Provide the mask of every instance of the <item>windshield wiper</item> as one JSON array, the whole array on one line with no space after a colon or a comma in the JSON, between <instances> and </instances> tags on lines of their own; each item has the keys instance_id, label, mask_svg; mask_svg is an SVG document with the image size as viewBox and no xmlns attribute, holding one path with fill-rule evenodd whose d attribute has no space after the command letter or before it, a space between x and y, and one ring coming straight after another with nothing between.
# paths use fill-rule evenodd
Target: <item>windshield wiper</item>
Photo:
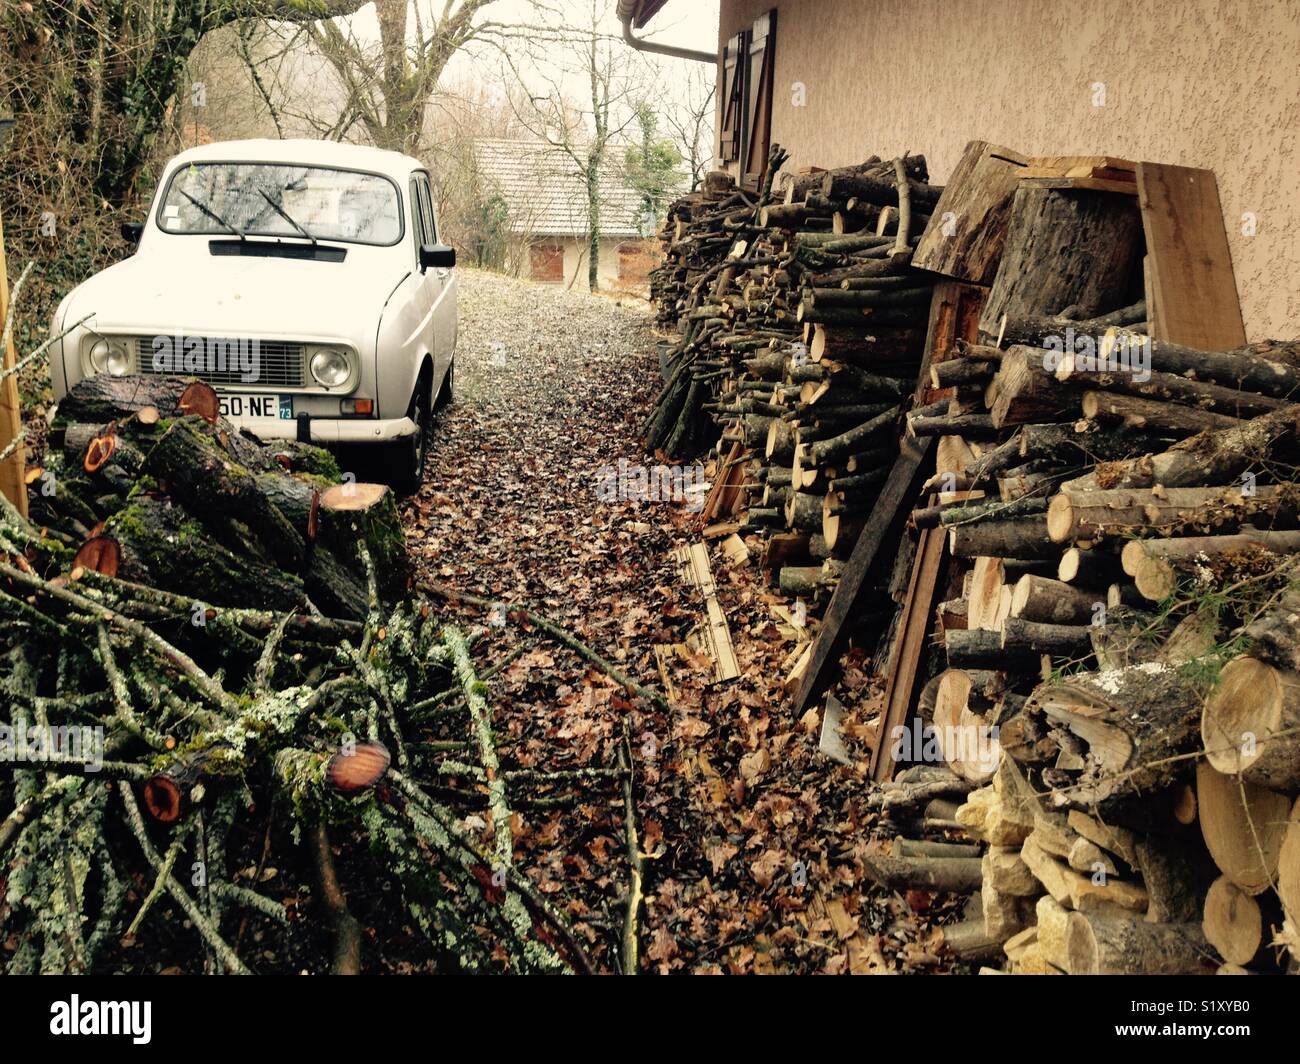
<instances>
[{"instance_id":1,"label":"windshield wiper","mask_svg":"<svg viewBox=\"0 0 1300 1064\"><path fill-rule=\"evenodd\" d=\"M263 189L259 187L257 191L272 209L314 245L318 243L316 238L302 225L297 221Z\"/></svg>"},{"instance_id":2,"label":"windshield wiper","mask_svg":"<svg viewBox=\"0 0 1300 1064\"><path fill-rule=\"evenodd\" d=\"M191 195L183 189L177 189L181 195L191 202L198 210L239 237L241 241L248 239L243 231L217 213L205 203Z\"/></svg>"}]
</instances>

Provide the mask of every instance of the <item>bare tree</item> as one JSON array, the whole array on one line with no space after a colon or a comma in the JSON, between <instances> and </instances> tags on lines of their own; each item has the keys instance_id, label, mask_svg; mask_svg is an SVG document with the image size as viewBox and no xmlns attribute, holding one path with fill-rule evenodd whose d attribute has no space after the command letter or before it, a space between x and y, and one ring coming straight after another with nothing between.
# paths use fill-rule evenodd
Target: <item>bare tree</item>
<instances>
[{"instance_id":1,"label":"bare tree","mask_svg":"<svg viewBox=\"0 0 1300 1064\"><path fill-rule=\"evenodd\" d=\"M660 114L665 128L674 141L690 174L690 191L695 191L712 165L717 77L713 69L692 62L683 79L674 79L675 94L662 100Z\"/></svg>"},{"instance_id":2,"label":"bare tree","mask_svg":"<svg viewBox=\"0 0 1300 1064\"><path fill-rule=\"evenodd\" d=\"M591 0L584 26L564 28L561 48L549 50L541 63L536 53L528 70L514 56L507 56L508 67L523 85L540 84L546 89L540 96L530 91L518 116L526 129L568 159L583 189L586 220L586 255L589 288L598 291L603 202L602 180L611 170L611 149L638 121L638 104L645 98L645 64L617 38L603 29L602 15L607 13L599 0ZM581 98L565 89L564 79L585 82Z\"/></svg>"},{"instance_id":3,"label":"bare tree","mask_svg":"<svg viewBox=\"0 0 1300 1064\"><path fill-rule=\"evenodd\" d=\"M564 28L552 22L525 23L494 21L483 16L499 0L374 0L379 32L378 43L361 38L352 24L335 21L312 23L306 27L313 46L323 56L346 91L346 101L336 126L345 131L357 123L373 145L419 155L429 107L438 90L438 83L452 57L473 44L502 48L520 39L535 42L558 39ZM533 0L532 8L545 12L549 10Z\"/></svg>"},{"instance_id":4,"label":"bare tree","mask_svg":"<svg viewBox=\"0 0 1300 1064\"><path fill-rule=\"evenodd\" d=\"M0 71L0 94L8 97L22 128L35 127L51 116L63 124L59 157L81 170L77 177L110 206L125 203L185 78L188 58L207 33L250 19L273 19L301 25L355 13L369 0L172 0L168 3L140 3L135 0L47 0L43 3L5 3L0 10L0 52L11 58Z\"/></svg>"}]
</instances>

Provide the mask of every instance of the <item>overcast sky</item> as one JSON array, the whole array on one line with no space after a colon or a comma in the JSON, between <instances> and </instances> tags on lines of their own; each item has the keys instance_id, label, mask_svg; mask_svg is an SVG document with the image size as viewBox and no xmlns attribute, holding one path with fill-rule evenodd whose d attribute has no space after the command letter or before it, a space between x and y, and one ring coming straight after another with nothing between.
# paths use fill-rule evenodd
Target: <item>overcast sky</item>
<instances>
[{"instance_id":1,"label":"overcast sky","mask_svg":"<svg viewBox=\"0 0 1300 1064\"><path fill-rule=\"evenodd\" d=\"M718 6L714 0L670 0L666 8L655 17L649 31L638 34L652 40L705 51L713 51L717 48ZM484 9L480 18L503 23L528 24L538 22L538 14L530 0L496 0ZM586 26L590 16L590 0L545 0L546 6L559 12L577 26ZM377 40L378 35L373 6L369 5L347 20L359 37ZM474 73L476 59L466 52L454 58L447 71L447 80L454 81ZM621 27L615 15L617 0L597 0L604 15L602 29L612 36L621 36ZM661 58L661 68L669 78L674 70L684 71L697 64L689 61ZM444 0L416 0L426 12L432 7L440 12ZM542 74L559 77L559 70L548 70L543 60Z\"/></svg>"}]
</instances>

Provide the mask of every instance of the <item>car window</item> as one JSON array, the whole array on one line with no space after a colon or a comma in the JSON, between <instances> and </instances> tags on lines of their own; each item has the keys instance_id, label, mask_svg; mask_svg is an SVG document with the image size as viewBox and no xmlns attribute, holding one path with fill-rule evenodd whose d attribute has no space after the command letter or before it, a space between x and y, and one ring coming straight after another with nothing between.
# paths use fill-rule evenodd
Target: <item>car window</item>
<instances>
[{"instance_id":1,"label":"car window","mask_svg":"<svg viewBox=\"0 0 1300 1064\"><path fill-rule=\"evenodd\" d=\"M429 222L430 242L436 244L438 240L436 218L431 200L431 191L428 176L421 174L419 178L422 199L424 203Z\"/></svg>"},{"instance_id":2,"label":"car window","mask_svg":"<svg viewBox=\"0 0 1300 1064\"><path fill-rule=\"evenodd\" d=\"M194 163L174 171L158 209L158 226L165 232L175 234L231 234L237 231L250 236L296 237L379 245L396 244L404 230L397 187L382 175L324 167L266 163L224 162Z\"/></svg>"},{"instance_id":3,"label":"car window","mask_svg":"<svg viewBox=\"0 0 1300 1064\"><path fill-rule=\"evenodd\" d=\"M412 214L415 220L416 240L417 246L433 243L431 232L431 225L426 209L424 197L421 191L419 175L413 175L410 182Z\"/></svg>"}]
</instances>

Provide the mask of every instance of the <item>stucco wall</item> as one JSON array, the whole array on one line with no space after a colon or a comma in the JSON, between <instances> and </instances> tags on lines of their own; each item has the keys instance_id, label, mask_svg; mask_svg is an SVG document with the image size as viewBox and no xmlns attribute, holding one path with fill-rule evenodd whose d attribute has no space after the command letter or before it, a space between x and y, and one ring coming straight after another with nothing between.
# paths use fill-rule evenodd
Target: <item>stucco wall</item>
<instances>
[{"instance_id":1,"label":"stucco wall","mask_svg":"<svg viewBox=\"0 0 1300 1064\"><path fill-rule=\"evenodd\" d=\"M788 167L845 165L873 153L888 156L907 150L926 154L934 181L946 180L968 139L986 139L1028 154L1103 154L1209 168L1217 174L1248 338L1300 337L1300 3L1295 0L1091 0L1086 5L1053 0L721 0L720 38L722 42L774 6L778 11L773 139L793 152ZM796 82L806 88L806 107L792 106ZM1243 235L1243 214L1255 215L1256 233Z\"/></svg>"},{"instance_id":2,"label":"stucco wall","mask_svg":"<svg viewBox=\"0 0 1300 1064\"><path fill-rule=\"evenodd\" d=\"M567 285L573 280L575 273L579 274L575 287L584 288L587 283L587 243L585 238L535 237L535 241L562 245L564 256L564 273L563 284ZM618 289L620 285L620 248L626 241L621 238L608 237L601 240L598 270L599 284L602 289ZM522 261L529 262L525 254Z\"/></svg>"},{"instance_id":3,"label":"stucco wall","mask_svg":"<svg viewBox=\"0 0 1300 1064\"><path fill-rule=\"evenodd\" d=\"M606 238L601 240L598 267L599 286L603 289L617 288L619 270L619 256L618 249L623 240L615 238ZM576 271L580 271L580 276L575 287L581 288L587 285L587 242L583 240L568 240L564 241L565 277L565 284L572 280Z\"/></svg>"}]
</instances>

